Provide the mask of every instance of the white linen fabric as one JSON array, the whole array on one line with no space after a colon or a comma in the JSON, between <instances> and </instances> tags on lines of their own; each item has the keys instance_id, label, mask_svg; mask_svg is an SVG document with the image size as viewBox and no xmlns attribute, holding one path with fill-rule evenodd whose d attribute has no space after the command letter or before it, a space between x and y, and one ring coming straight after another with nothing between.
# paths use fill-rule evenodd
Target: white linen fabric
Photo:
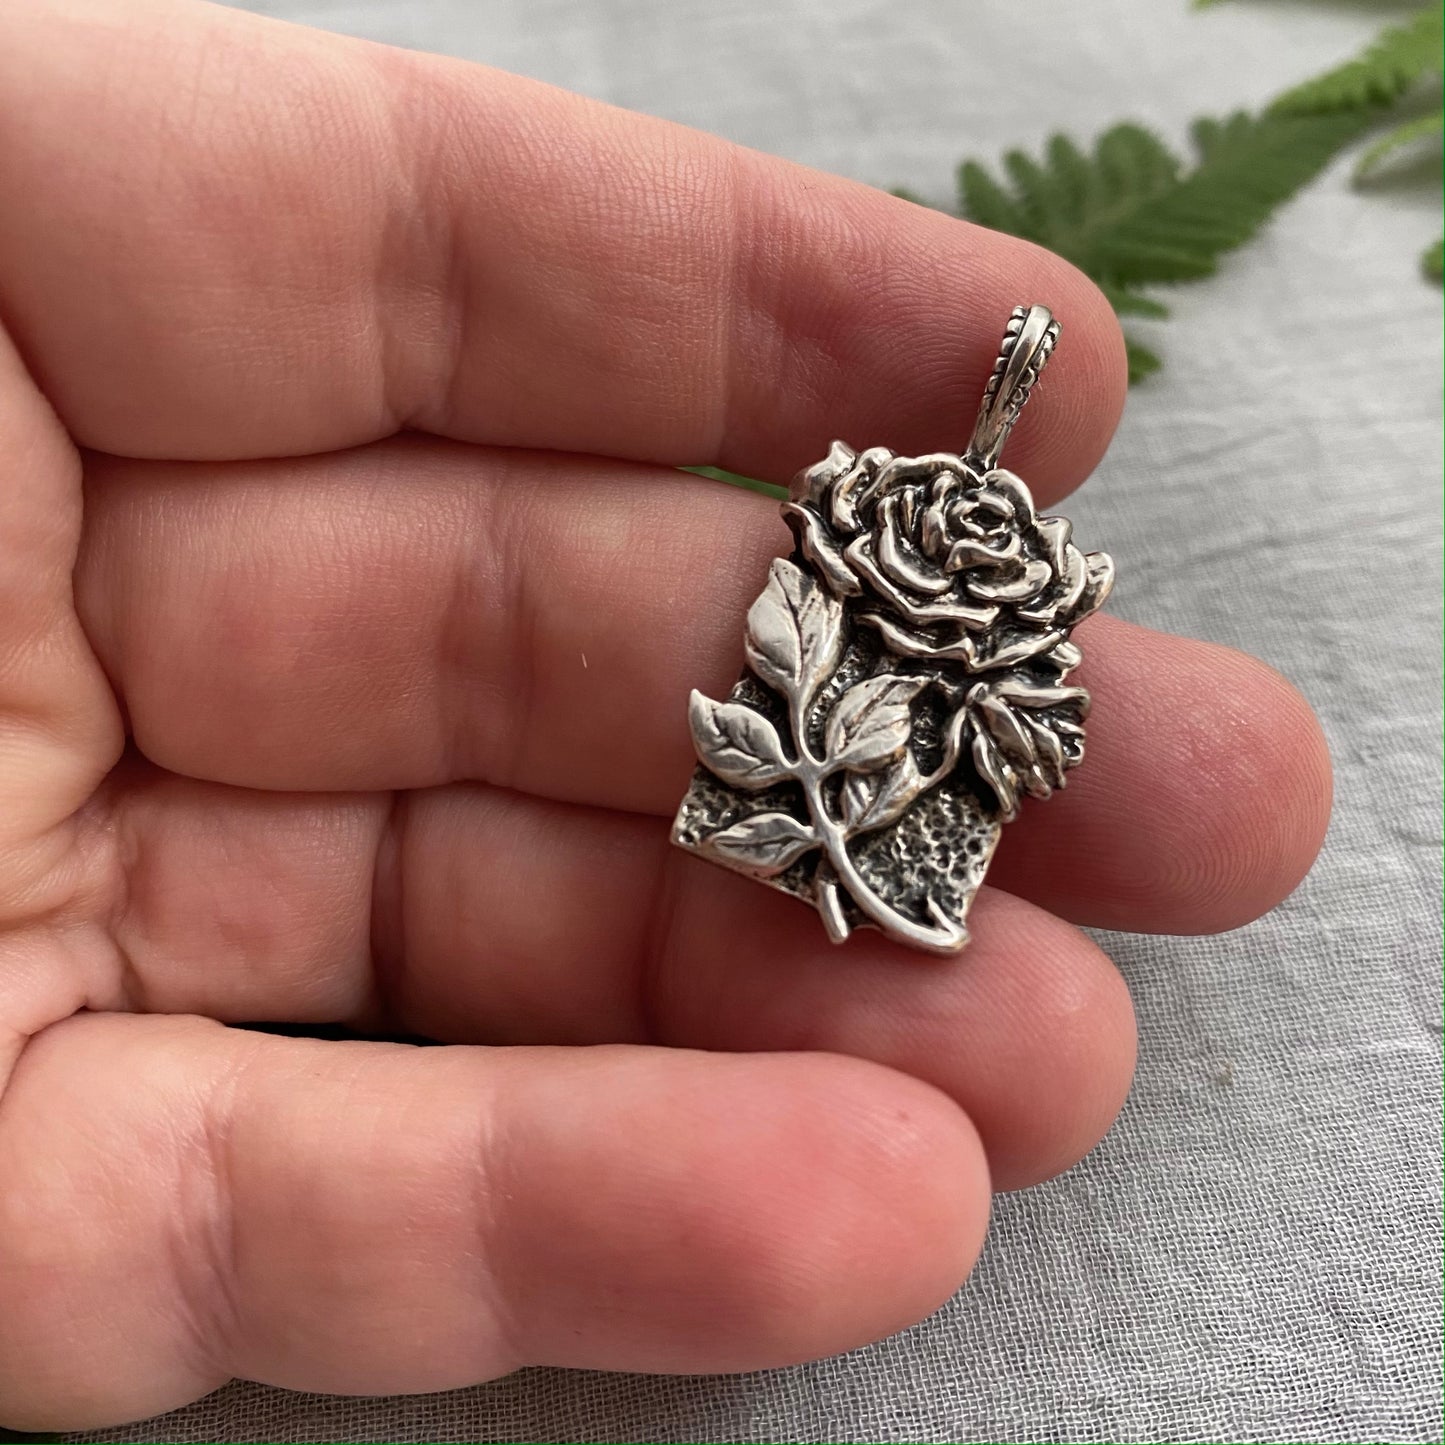
<instances>
[{"instance_id":1,"label":"white linen fabric","mask_svg":"<svg viewBox=\"0 0 1445 1445\"><path fill-rule=\"evenodd\" d=\"M1115 611L1145 624L1235 645L1269 660L1305 691L1325 721L1339 774L1336 813L1323 858L1299 893L1258 924L1219 939L1105 937L1135 994L1142 1043L1137 1085L1112 1135L1065 1178L1000 1202L984 1260L965 1289L934 1318L873 1348L804 1368L733 1378L648 1378L530 1370L485 1387L418 1399L334 1400L239 1384L161 1420L73 1439L129 1441L967 1442L1420 1442L1441 1440L1440 1305L1440 295L1419 278L1416 256L1440 228L1438 195L1416 185L1361 197L1340 165L1314 185L1213 280L1177 291L1174 321L1146 328L1168 367L1132 394L1119 438L1092 486L1067 506L1081 536L1119 561ZM1181 0L1096 0L1091 5L942 0L258 0L253 8L342 31L483 60L883 186L947 198L956 161L1136 117L1181 141L1191 116L1254 105L1362 45L1387 7L1240 4L1192 14Z\"/></svg>"}]
</instances>

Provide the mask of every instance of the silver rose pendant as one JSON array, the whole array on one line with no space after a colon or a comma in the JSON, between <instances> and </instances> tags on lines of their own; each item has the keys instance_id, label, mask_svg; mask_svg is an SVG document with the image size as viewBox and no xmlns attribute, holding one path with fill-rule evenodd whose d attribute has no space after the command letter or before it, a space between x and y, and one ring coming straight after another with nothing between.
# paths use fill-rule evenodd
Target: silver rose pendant
<instances>
[{"instance_id":1,"label":"silver rose pendant","mask_svg":"<svg viewBox=\"0 0 1445 1445\"><path fill-rule=\"evenodd\" d=\"M911 458L834 443L827 459L800 473L782 510L798 542L791 558L774 560L768 583L746 617L746 669L725 703L692 693L689 719L700 763L673 825L676 844L814 904L836 943L864 924L921 949L951 955L968 941L966 918L1005 823L1016 816L1023 794L1046 799L1082 760L1088 692L1065 682L1082 657L1069 632L1103 603L1113 582L1113 563L1105 553L1081 554L1065 518L1036 516L1030 492L1020 478L995 466L1004 443L1058 337L1050 311L1036 306L1013 311L967 452Z\"/></svg>"}]
</instances>

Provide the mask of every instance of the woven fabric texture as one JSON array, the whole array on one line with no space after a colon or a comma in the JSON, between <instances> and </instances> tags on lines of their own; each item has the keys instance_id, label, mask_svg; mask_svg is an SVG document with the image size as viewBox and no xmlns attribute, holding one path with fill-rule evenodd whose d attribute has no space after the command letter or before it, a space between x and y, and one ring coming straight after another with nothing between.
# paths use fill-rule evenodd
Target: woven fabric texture
<instances>
[{"instance_id":1,"label":"woven fabric texture","mask_svg":"<svg viewBox=\"0 0 1445 1445\"><path fill-rule=\"evenodd\" d=\"M529 1371L478 1389L418 1399L333 1400L238 1384L162 1420L74 1439L129 1441L1418 1442L1441 1440L1440 1305L1440 297L1419 279L1416 255L1439 229L1438 197L1402 187L1368 199L1350 190L1344 165L1322 178L1213 281L1179 291L1174 320L1153 330L1168 368L1133 393L1118 440L1095 482L1068 506L1082 536L1119 559L1115 611L1143 623L1242 647L1272 662L1305 691L1324 719L1338 769L1337 809L1323 858L1300 892L1262 922L1219 939L1105 937L1134 992L1142 1042L1137 1084L1119 1124L1093 1156L1057 1182L1000 1201L986 1256L966 1289L932 1320L873 1348L805 1368L736 1378L664 1379ZM955 161L1067 130L1082 136L1128 114L1180 138L1191 115L1252 104L1353 51L1379 20L1373 7L1240 5L1191 14L1181 0L1100 0L1089 6L910 0L270 0L256 8L326 27L493 62L864 180L946 197Z\"/></svg>"}]
</instances>

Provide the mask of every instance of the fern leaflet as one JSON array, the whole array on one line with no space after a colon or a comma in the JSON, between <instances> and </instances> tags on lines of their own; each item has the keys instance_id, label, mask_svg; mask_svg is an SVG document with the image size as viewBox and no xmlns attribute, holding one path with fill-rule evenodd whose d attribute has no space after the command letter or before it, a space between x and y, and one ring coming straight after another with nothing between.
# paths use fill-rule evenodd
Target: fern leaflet
<instances>
[{"instance_id":1,"label":"fern leaflet","mask_svg":"<svg viewBox=\"0 0 1445 1445\"><path fill-rule=\"evenodd\" d=\"M1445 130L1445 110L1440 110L1408 121L1394 128L1372 143L1361 155L1355 170L1356 181L1365 180L1378 171L1384 161L1401 150L1440 134Z\"/></svg>"},{"instance_id":2,"label":"fern leaflet","mask_svg":"<svg viewBox=\"0 0 1445 1445\"><path fill-rule=\"evenodd\" d=\"M959 210L968 220L1039 243L1070 260L1101 286L1119 315L1157 318L1168 315L1165 305L1140 291L1140 287L1193 279L1214 273L1221 255L1249 240L1281 205L1371 124L1370 114L1238 115L1200 119L1192 129L1195 163L1187 165L1147 128L1127 122L1102 133L1089 153L1059 134L1049 140L1040 159L1015 149L1004 156L1002 178L977 161L968 160L959 168ZM1150 374L1162 364L1154 353L1130 336L1128 340L1131 381Z\"/></svg>"},{"instance_id":3,"label":"fern leaflet","mask_svg":"<svg viewBox=\"0 0 1445 1445\"><path fill-rule=\"evenodd\" d=\"M1135 338L1126 335L1125 340L1128 382L1132 385L1159 370L1163 364L1162 360L1154 351L1138 342Z\"/></svg>"},{"instance_id":4,"label":"fern leaflet","mask_svg":"<svg viewBox=\"0 0 1445 1445\"><path fill-rule=\"evenodd\" d=\"M1197 167L1170 184L1149 188L1136 204L1112 217L1112 222L1081 235L1072 258L1089 274L1129 286L1191 279L1214 273L1220 255L1252 238L1277 208L1317 174L1342 149L1366 129L1366 118L1349 115L1237 117L1195 128L1195 144L1201 155Z\"/></svg>"},{"instance_id":5,"label":"fern leaflet","mask_svg":"<svg viewBox=\"0 0 1445 1445\"><path fill-rule=\"evenodd\" d=\"M1031 239L1065 256L1101 284L1122 314L1161 315L1159 305L1135 294L1139 286L1211 275L1221 254L1254 236L1272 212L1366 128L1367 119L1352 115L1250 117L1244 114L1197 122L1192 135L1199 160L1189 169L1154 135L1139 125L1121 124L1102 134L1088 155L1063 136L1051 139L1041 162L1015 150L1004 158L1005 182L975 161L966 162L959 171L961 211L970 220Z\"/></svg>"},{"instance_id":6,"label":"fern leaflet","mask_svg":"<svg viewBox=\"0 0 1445 1445\"><path fill-rule=\"evenodd\" d=\"M1445 7L1435 0L1431 4L1404 23L1384 29L1359 57L1287 91L1274 102L1270 110L1279 115L1314 115L1388 105L1400 99L1416 82L1428 75L1440 75L1442 68L1442 44L1445 40Z\"/></svg>"}]
</instances>

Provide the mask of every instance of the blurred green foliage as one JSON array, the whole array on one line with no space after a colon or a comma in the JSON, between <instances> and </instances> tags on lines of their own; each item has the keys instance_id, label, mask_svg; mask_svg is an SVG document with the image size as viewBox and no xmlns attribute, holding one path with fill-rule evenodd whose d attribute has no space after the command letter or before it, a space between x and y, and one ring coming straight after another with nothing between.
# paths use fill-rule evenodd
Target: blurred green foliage
<instances>
[{"instance_id":1,"label":"blurred green foliage","mask_svg":"<svg viewBox=\"0 0 1445 1445\"><path fill-rule=\"evenodd\" d=\"M1038 242L1073 262L1101 286L1121 316L1165 317L1167 308L1141 288L1196 279L1215 273L1221 255L1251 239L1274 211L1365 129L1367 121L1356 112L1316 116L1234 115L1224 120L1200 119L1192 128L1194 155L1184 161L1146 128L1128 122L1107 130L1087 154L1065 136L1052 137L1040 162L1017 150L1004 155L1002 182L976 161L966 161L959 170L959 212L970 220ZM1129 338L1130 380L1146 376L1162 364L1154 352Z\"/></svg>"},{"instance_id":2,"label":"blurred green foliage","mask_svg":"<svg viewBox=\"0 0 1445 1445\"><path fill-rule=\"evenodd\" d=\"M1036 241L1072 261L1102 286L1120 316L1167 317L1166 305L1143 289L1213 275L1222 255L1253 237L1275 211L1342 151L1392 118L1398 123L1365 151L1356 168L1357 179L1369 179L1402 154L1439 141L1442 125L1439 98L1443 5L1437 0L1406 21L1386 27L1361 55L1282 94L1260 114L1196 119L1191 129L1193 155L1182 159L1146 128L1129 122L1113 126L1086 149L1062 134L1051 138L1038 158L1018 149L1005 154L997 171L970 159L959 168L957 213L980 224ZM1137 381L1163 364L1155 351L1128 337L1130 380ZM1434 108L1400 121L1400 110L1433 90ZM1442 248L1438 242L1421 259L1426 274L1439 280Z\"/></svg>"},{"instance_id":3,"label":"blurred green foliage","mask_svg":"<svg viewBox=\"0 0 1445 1445\"><path fill-rule=\"evenodd\" d=\"M1364 151L1355 168L1356 182L1366 184L1406 157L1437 152L1445 118L1440 101L1444 2L1433 0L1407 19L1385 27L1360 55L1283 93L1260 113L1198 118L1191 127L1192 154L1182 158L1147 128L1129 121L1113 126L1086 148L1065 135L1053 135L1037 158L1020 149L1006 152L997 171L972 158L958 169L956 213L976 223L1037 242L1066 257L1100 284L1121 317L1167 318L1168 307L1145 289L1214 275L1222 256L1252 238L1278 208L1350 145L1393 121ZM1133 336L1126 336L1131 383L1159 369L1162 359ZM773 496L785 496L784 489L710 467L686 469ZM1445 271L1444 237L1420 257L1423 274L1439 284ZM1193 0L1199 9L1225 0ZM925 205L920 198L900 189L896 194Z\"/></svg>"}]
</instances>

